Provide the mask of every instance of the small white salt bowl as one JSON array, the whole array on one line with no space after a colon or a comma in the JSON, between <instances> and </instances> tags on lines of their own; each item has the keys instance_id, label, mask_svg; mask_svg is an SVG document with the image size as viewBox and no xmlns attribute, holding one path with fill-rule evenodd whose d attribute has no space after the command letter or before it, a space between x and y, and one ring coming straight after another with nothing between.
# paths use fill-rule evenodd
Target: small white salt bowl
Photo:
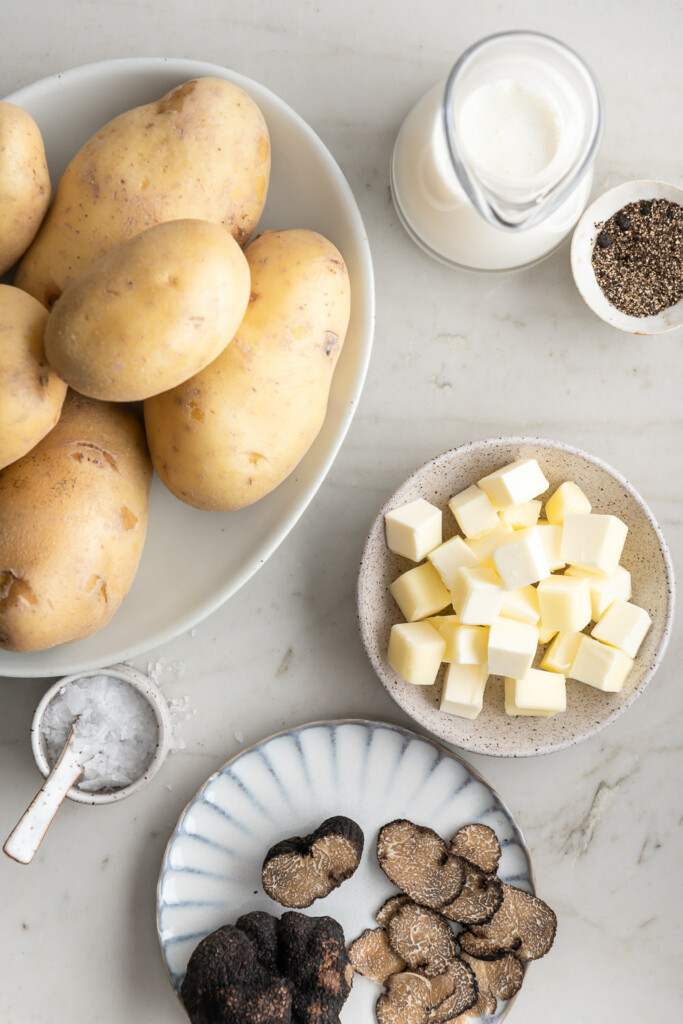
<instances>
[{"instance_id":1,"label":"small white salt bowl","mask_svg":"<svg viewBox=\"0 0 683 1024\"><path fill-rule=\"evenodd\" d=\"M667 332L683 326L683 300L653 316L637 317L622 313L610 303L598 284L591 262L591 257L596 240L603 224L615 213L629 203L645 200L664 199L683 206L683 188L667 182L645 179L627 182L607 190L588 207L579 220L573 234L571 246L571 265L574 281L581 296L592 311L606 323L624 332L643 335L653 335Z\"/></svg>"},{"instance_id":2,"label":"small white salt bowl","mask_svg":"<svg viewBox=\"0 0 683 1024\"><path fill-rule=\"evenodd\" d=\"M97 669L58 679L47 691L36 708L31 728L31 744L36 763L43 776L48 777L54 766L49 762L46 750L43 726L45 712L52 701L68 684L89 678L103 676L121 680L129 684L145 697L153 710L157 727L156 747L145 771L131 784L119 788L90 791L79 788L77 783L66 793L67 797L77 802L89 804L105 804L119 801L137 792L158 772L170 749L173 729L168 704L165 697L146 675L127 665L116 665L102 669Z\"/></svg>"}]
</instances>

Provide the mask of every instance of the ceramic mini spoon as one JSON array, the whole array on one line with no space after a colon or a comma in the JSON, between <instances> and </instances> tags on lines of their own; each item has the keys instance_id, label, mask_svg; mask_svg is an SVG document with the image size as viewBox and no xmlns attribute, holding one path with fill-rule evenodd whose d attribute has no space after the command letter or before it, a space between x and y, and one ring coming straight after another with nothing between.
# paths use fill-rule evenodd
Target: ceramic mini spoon
<instances>
[{"instance_id":1,"label":"ceramic mini spoon","mask_svg":"<svg viewBox=\"0 0 683 1024\"><path fill-rule=\"evenodd\" d=\"M74 731L75 721L71 729L68 740L58 761L43 786L9 836L3 847L5 853L19 863L26 864L31 862L57 811L68 792L82 773L90 756L84 756L80 739Z\"/></svg>"}]
</instances>

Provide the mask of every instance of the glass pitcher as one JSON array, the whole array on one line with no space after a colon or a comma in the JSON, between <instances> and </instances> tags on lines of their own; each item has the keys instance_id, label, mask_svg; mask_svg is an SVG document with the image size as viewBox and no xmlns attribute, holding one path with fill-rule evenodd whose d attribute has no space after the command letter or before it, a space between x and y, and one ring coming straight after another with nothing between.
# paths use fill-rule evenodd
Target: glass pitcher
<instances>
[{"instance_id":1,"label":"glass pitcher","mask_svg":"<svg viewBox=\"0 0 683 1024\"><path fill-rule=\"evenodd\" d=\"M586 205L591 188L593 165L603 132L603 107L598 85L581 57L552 37L530 32L505 32L479 41L461 55L446 80L429 91L408 114L397 136L391 163L391 194L400 219L408 233L425 252L447 265L481 271L505 271L529 266L551 253L572 229Z\"/></svg>"}]
</instances>

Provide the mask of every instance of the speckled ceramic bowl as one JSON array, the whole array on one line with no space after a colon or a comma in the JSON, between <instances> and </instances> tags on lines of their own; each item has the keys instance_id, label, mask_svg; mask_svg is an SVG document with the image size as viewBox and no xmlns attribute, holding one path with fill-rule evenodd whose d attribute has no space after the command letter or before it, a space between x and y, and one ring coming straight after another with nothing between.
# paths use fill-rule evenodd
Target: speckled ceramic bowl
<instances>
[{"instance_id":1,"label":"speckled ceramic bowl","mask_svg":"<svg viewBox=\"0 0 683 1024\"><path fill-rule=\"evenodd\" d=\"M36 763L43 776L47 778L53 767L48 760L42 727L45 712L50 703L65 686L72 682L95 676L105 676L121 680L131 685L143 695L153 709L157 727L157 739L154 753L144 773L129 785L112 790L89 791L74 785L66 794L68 798L76 802L95 805L117 802L135 793L154 777L163 763L170 750L173 728L170 711L165 697L149 677L128 665L120 664L111 667L93 670L58 679L44 694L34 713L31 730L31 745Z\"/></svg>"},{"instance_id":2,"label":"speckled ceramic bowl","mask_svg":"<svg viewBox=\"0 0 683 1024\"><path fill-rule=\"evenodd\" d=\"M558 442L534 438L512 437L474 441L440 455L415 471L384 504L372 525L363 552L357 584L358 613L361 636L375 672L390 695L409 716L434 735L461 749L498 756L528 756L564 748L586 739L611 723L635 701L653 676L663 656L670 635L674 606L674 571L665 540L651 511L627 480L596 457ZM647 610L653 621L622 692L609 694L573 680L567 680L567 711L547 719L505 715L502 679L493 675L487 684L482 713L473 721L442 713L439 708L444 669L443 665L433 687L414 686L403 681L385 661L391 626L403 619L388 589L392 581L415 564L388 551L385 541L384 513L421 496L444 510L444 540L459 531L446 505L451 496L516 458L536 457L550 483L549 495L562 481L573 480L584 490L596 512L618 515L629 527L621 562L632 574L633 601Z\"/></svg>"},{"instance_id":3,"label":"speckled ceramic bowl","mask_svg":"<svg viewBox=\"0 0 683 1024\"><path fill-rule=\"evenodd\" d=\"M654 180L639 180L624 183L606 191L588 207L578 222L572 238L571 251L571 262L572 272L578 291L591 310L604 321L617 329L633 334L652 335L663 333L683 326L683 300L654 316L636 317L624 314L611 305L598 284L591 262L591 257L597 236L603 223L628 203L652 199L664 199L683 206L683 189L673 184Z\"/></svg>"}]
</instances>

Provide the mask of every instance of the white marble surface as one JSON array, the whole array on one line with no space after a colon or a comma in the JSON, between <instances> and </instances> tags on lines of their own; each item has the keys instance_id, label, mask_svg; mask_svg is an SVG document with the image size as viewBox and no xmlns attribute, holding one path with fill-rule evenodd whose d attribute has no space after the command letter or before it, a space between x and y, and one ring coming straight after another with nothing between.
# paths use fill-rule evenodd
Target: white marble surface
<instances>
[{"instance_id":1,"label":"white marble surface","mask_svg":"<svg viewBox=\"0 0 683 1024\"><path fill-rule=\"evenodd\" d=\"M162 853L178 814L206 776L246 745L274 731L306 720L353 716L407 723L373 676L357 638L354 605L355 565L372 515L385 497L419 462L466 439L519 432L561 439L594 452L626 474L658 515L678 567L683 547L681 520L681 332L650 340L615 333L586 311L570 280L567 245L536 269L510 278L469 277L448 271L421 254L399 227L388 193L387 170L392 141L408 108L474 39L504 28L531 28L557 35L585 56L602 82L608 122L596 169L596 190L628 178L651 176L681 182L679 98L683 89L683 10L678 3L656 8L639 0L578 0L568 3L375 0L375 4L260 0L242 7L217 0L120 2L24 0L3 12L0 96L51 72L107 57L146 55L183 56L219 63L255 78L282 96L316 129L338 159L357 197L373 249L377 289L377 327L373 358L360 408L331 474L293 533L248 586L196 629L135 661L143 669L150 663L169 697L186 702L187 715L177 714L184 750L173 755L154 782L130 801L107 807L63 806L32 866L0 862L0 1019L5 1024L141 1021L162 1024L185 1020L164 974L155 936L155 885ZM683 852L680 788L683 693L676 670L682 643L675 635L664 664L649 688L624 717L582 746L538 759L469 758L512 807L531 847L540 892L559 913L559 934L553 953L534 967L510 1019L528 1024L683 1020L680 862ZM0 680L0 831L7 834L40 783L28 746L29 719L47 681Z\"/></svg>"}]
</instances>

